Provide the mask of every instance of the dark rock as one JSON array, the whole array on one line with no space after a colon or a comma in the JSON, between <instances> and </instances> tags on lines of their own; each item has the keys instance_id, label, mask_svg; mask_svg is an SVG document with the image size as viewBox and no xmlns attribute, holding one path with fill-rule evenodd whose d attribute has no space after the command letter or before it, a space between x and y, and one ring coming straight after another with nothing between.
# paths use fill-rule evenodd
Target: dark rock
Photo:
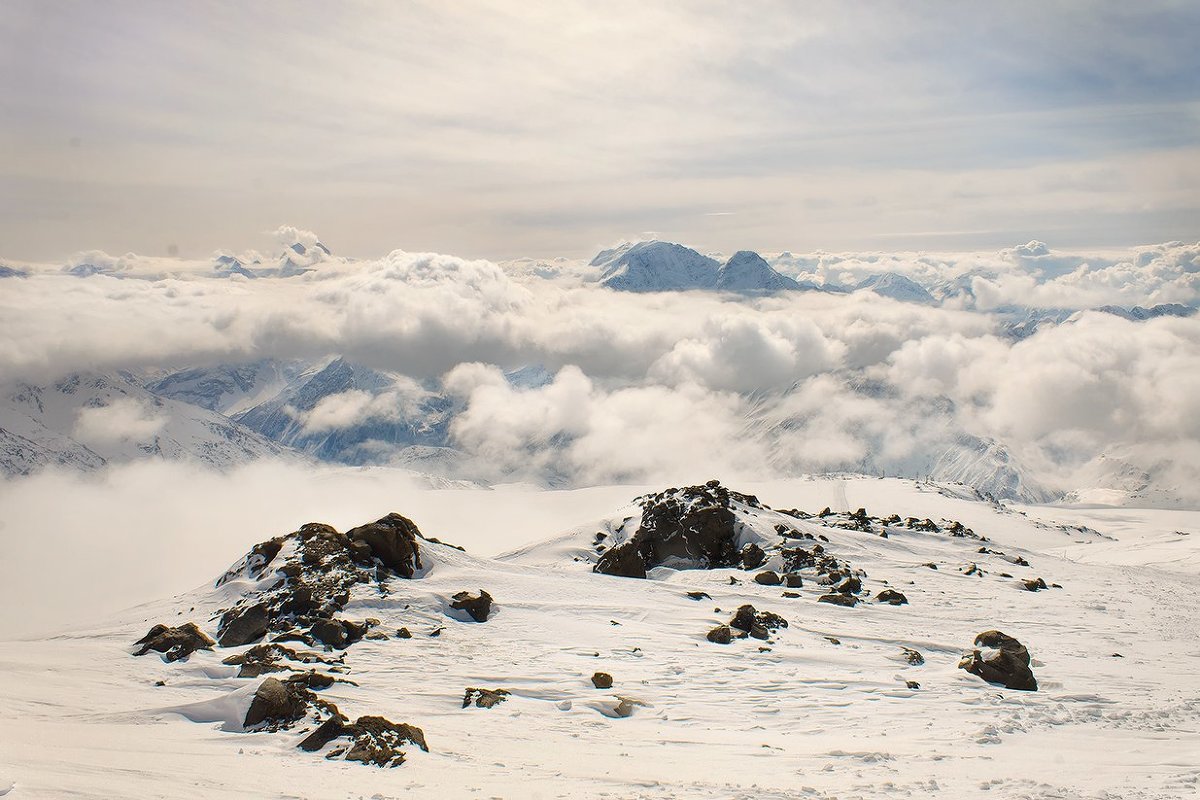
<instances>
[{"instance_id":1,"label":"dark rock","mask_svg":"<svg viewBox=\"0 0 1200 800\"><path fill-rule=\"evenodd\" d=\"M836 584L835 589L838 592L844 594L856 594L862 591L861 580L854 576L846 576Z\"/></svg>"},{"instance_id":2,"label":"dark rock","mask_svg":"<svg viewBox=\"0 0 1200 800\"><path fill-rule=\"evenodd\" d=\"M857 596L837 593L823 595L818 598L818 602L827 603L841 606L852 607L858 604L859 600Z\"/></svg>"},{"instance_id":3,"label":"dark rock","mask_svg":"<svg viewBox=\"0 0 1200 800\"><path fill-rule=\"evenodd\" d=\"M602 689L607 689L613 687L613 679L610 674L602 672L597 672L592 676L591 680L595 688Z\"/></svg>"},{"instance_id":4,"label":"dark rock","mask_svg":"<svg viewBox=\"0 0 1200 800\"><path fill-rule=\"evenodd\" d=\"M510 693L506 690L500 689L467 688L463 697L462 707L466 708L473 704L478 708L489 709L507 700Z\"/></svg>"},{"instance_id":5,"label":"dark rock","mask_svg":"<svg viewBox=\"0 0 1200 800\"><path fill-rule=\"evenodd\" d=\"M801 588L803 585L803 580L800 574L793 572L788 572L782 576L784 584L787 588Z\"/></svg>"},{"instance_id":6,"label":"dark rock","mask_svg":"<svg viewBox=\"0 0 1200 800\"><path fill-rule=\"evenodd\" d=\"M261 725L273 730L285 727L307 715L311 693L306 688L290 682L285 683L273 677L267 677L257 688L244 720L244 727L249 730Z\"/></svg>"},{"instance_id":7,"label":"dark rock","mask_svg":"<svg viewBox=\"0 0 1200 800\"><path fill-rule=\"evenodd\" d=\"M147 634L134 644L141 647L134 655L141 656L151 651L161 653L164 661L173 662L186 659L196 650L212 648L214 641L201 631L195 623L189 622L177 627L170 627L160 624L153 626Z\"/></svg>"},{"instance_id":8,"label":"dark rock","mask_svg":"<svg viewBox=\"0 0 1200 800\"><path fill-rule=\"evenodd\" d=\"M600 559L594 567L594 572L615 576L633 578L646 578L646 563L639 550L630 540L608 550Z\"/></svg>"},{"instance_id":9,"label":"dark rock","mask_svg":"<svg viewBox=\"0 0 1200 800\"><path fill-rule=\"evenodd\" d=\"M384 767L395 767L403 763L405 758L401 748L410 743L427 752L428 747L422 730L412 725L393 723L383 717L373 716L362 716L352 724L346 722L345 717L335 714L324 722L298 745L301 749L312 752L318 751L334 740L345 737L353 740L348 747L336 750L327 755L327 759L336 758Z\"/></svg>"},{"instance_id":10,"label":"dark rock","mask_svg":"<svg viewBox=\"0 0 1200 800\"><path fill-rule=\"evenodd\" d=\"M398 629L396 634L397 638L402 639L410 639L414 637L407 627L403 627Z\"/></svg>"},{"instance_id":11,"label":"dark rock","mask_svg":"<svg viewBox=\"0 0 1200 800\"><path fill-rule=\"evenodd\" d=\"M1030 668L1030 658L1027 648L1015 639L995 630L990 630L978 635L973 642L976 648L988 648L989 652L985 654L978 649L964 655L957 666L991 683L1002 685L1012 690L1037 691L1037 682Z\"/></svg>"},{"instance_id":12,"label":"dark rock","mask_svg":"<svg viewBox=\"0 0 1200 800\"><path fill-rule=\"evenodd\" d=\"M218 643L223 647L234 647L244 645L261 639L267 632L271 614L266 603L260 602L246 607L229 609L222 617L218 631Z\"/></svg>"},{"instance_id":13,"label":"dark rock","mask_svg":"<svg viewBox=\"0 0 1200 800\"><path fill-rule=\"evenodd\" d=\"M698 601L704 599L711 599L711 597L708 593L701 591L690 591L686 593L686 596L693 600Z\"/></svg>"},{"instance_id":14,"label":"dark rock","mask_svg":"<svg viewBox=\"0 0 1200 800\"><path fill-rule=\"evenodd\" d=\"M925 661L923 655L919 652L910 648L905 647L902 648L905 659L909 665L916 666L924 665Z\"/></svg>"},{"instance_id":15,"label":"dark rock","mask_svg":"<svg viewBox=\"0 0 1200 800\"><path fill-rule=\"evenodd\" d=\"M792 599L800 598L801 594L796 592L784 591L781 596L785 598Z\"/></svg>"},{"instance_id":16,"label":"dark rock","mask_svg":"<svg viewBox=\"0 0 1200 800\"><path fill-rule=\"evenodd\" d=\"M318 751L331 741L347 734L348 729L345 717L339 714L331 717L320 724L315 730L299 743L298 747L306 751L313 752Z\"/></svg>"},{"instance_id":17,"label":"dark rock","mask_svg":"<svg viewBox=\"0 0 1200 800\"><path fill-rule=\"evenodd\" d=\"M1028 591L1034 592L1049 588L1044 580L1040 577L1035 579L1026 579L1021 582L1024 588Z\"/></svg>"},{"instance_id":18,"label":"dark rock","mask_svg":"<svg viewBox=\"0 0 1200 800\"><path fill-rule=\"evenodd\" d=\"M758 612L754 606L747 604L738 608L729 624L730 627L740 630L743 637L748 636L760 639L767 639L771 633L779 629L788 627L788 622L782 617L772 612Z\"/></svg>"},{"instance_id":19,"label":"dark rock","mask_svg":"<svg viewBox=\"0 0 1200 800\"><path fill-rule=\"evenodd\" d=\"M345 535L350 541L366 543L372 555L384 565L401 577L411 579L422 566L418 541L421 537L420 531L412 521L396 513L391 513L373 523L351 529Z\"/></svg>"},{"instance_id":20,"label":"dark rock","mask_svg":"<svg viewBox=\"0 0 1200 800\"><path fill-rule=\"evenodd\" d=\"M335 649L345 649L351 642L349 631L342 621L334 619L318 619L309 630L312 639Z\"/></svg>"},{"instance_id":21,"label":"dark rock","mask_svg":"<svg viewBox=\"0 0 1200 800\"><path fill-rule=\"evenodd\" d=\"M721 644L730 644L733 637L732 629L726 625L720 625L709 631L706 638L711 642Z\"/></svg>"},{"instance_id":22,"label":"dark rock","mask_svg":"<svg viewBox=\"0 0 1200 800\"><path fill-rule=\"evenodd\" d=\"M767 570L759 573L755 575L754 580L758 584L771 586L780 585L782 581L781 577L776 572Z\"/></svg>"},{"instance_id":23,"label":"dark rock","mask_svg":"<svg viewBox=\"0 0 1200 800\"><path fill-rule=\"evenodd\" d=\"M456 610L465 610L473 620L480 623L486 622L490 615L493 599L488 592L481 590L477 596L465 591L454 594L450 607Z\"/></svg>"},{"instance_id":24,"label":"dark rock","mask_svg":"<svg viewBox=\"0 0 1200 800\"><path fill-rule=\"evenodd\" d=\"M895 606L908 604L908 600L904 594L894 589L885 589L876 596L876 602L884 603Z\"/></svg>"},{"instance_id":25,"label":"dark rock","mask_svg":"<svg viewBox=\"0 0 1200 800\"><path fill-rule=\"evenodd\" d=\"M919 682L912 680L906 680L906 688L914 690L919 690L921 687Z\"/></svg>"},{"instance_id":26,"label":"dark rock","mask_svg":"<svg viewBox=\"0 0 1200 800\"><path fill-rule=\"evenodd\" d=\"M222 663L226 665L239 666L238 678L250 678L269 673L292 670L289 666L281 663L283 660L306 664L318 663L323 664L332 664L337 662L326 660L316 653L298 652L277 643L265 643L256 645L241 653L235 654L223 659Z\"/></svg>"},{"instance_id":27,"label":"dark rock","mask_svg":"<svg viewBox=\"0 0 1200 800\"><path fill-rule=\"evenodd\" d=\"M766 559L766 554L760 546L754 543L748 543L741 549L741 558L743 568L748 570L757 568L763 564Z\"/></svg>"}]
</instances>

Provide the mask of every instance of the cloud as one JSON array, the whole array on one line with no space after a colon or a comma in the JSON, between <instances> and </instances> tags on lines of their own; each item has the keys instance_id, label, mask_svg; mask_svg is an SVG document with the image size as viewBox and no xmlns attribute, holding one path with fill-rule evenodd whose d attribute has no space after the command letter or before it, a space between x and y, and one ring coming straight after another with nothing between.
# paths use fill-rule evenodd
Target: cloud
<instances>
[{"instance_id":1,"label":"cloud","mask_svg":"<svg viewBox=\"0 0 1200 800\"><path fill-rule=\"evenodd\" d=\"M323 397L311 410L303 413L289 409L302 423L305 434L317 434L346 429L372 420L397 421L413 417L420 411L420 402L431 394L414 380L400 376L392 390L376 393L355 389Z\"/></svg>"},{"instance_id":2,"label":"cloud","mask_svg":"<svg viewBox=\"0 0 1200 800\"><path fill-rule=\"evenodd\" d=\"M72 431L73 436L84 444L101 448L127 442L143 442L151 439L167 424L167 418L163 413L138 400L131 398L116 398L104 406L86 407L79 410Z\"/></svg>"}]
</instances>

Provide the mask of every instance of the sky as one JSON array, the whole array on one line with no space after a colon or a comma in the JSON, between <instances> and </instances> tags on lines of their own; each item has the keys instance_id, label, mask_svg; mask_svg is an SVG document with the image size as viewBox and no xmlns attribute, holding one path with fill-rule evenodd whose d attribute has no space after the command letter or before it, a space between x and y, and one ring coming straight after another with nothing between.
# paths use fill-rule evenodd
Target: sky
<instances>
[{"instance_id":1,"label":"sky","mask_svg":"<svg viewBox=\"0 0 1200 800\"><path fill-rule=\"evenodd\" d=\"M1200 5L1187 2L831 3L487 2L80 2L9 0L0 19L0 257L52 261L86 248L201 258L218 248L253 248L282 223L317 231L336 253L369 258L398 248L489 258L589 256L604 244L652 235L711 251L930 250L996 248L1039 238L1061 248L1200 239Z\"/></svg>"}]
</instances>

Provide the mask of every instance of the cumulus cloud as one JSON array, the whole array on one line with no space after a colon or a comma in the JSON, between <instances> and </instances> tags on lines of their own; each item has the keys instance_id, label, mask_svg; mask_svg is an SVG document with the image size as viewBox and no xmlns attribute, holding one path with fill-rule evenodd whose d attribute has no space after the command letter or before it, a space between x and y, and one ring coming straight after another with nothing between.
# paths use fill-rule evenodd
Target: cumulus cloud
<instances>
[{"instance_id":1,"label":"cumulus cloud","mask_svg":"<svg viewBox=\"0 0 1200 800\"><path fill-rule=\"evenodd\" d=\"M375 393L354 389L321 398L311 410L304 412L288 409L301 421L305 434L317 434L346 429L372 420L397 421L413 417L418 413L421 401L431 393L409 377L399 376L393 389L383 392Z\"/></svg>"}]
</instances>

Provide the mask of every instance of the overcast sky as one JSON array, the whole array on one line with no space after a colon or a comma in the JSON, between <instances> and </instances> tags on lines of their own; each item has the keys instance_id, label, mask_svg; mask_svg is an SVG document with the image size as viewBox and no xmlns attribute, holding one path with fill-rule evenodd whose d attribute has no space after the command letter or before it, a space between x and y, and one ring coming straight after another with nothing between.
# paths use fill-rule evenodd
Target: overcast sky
<instances>
[{"instance_id":1,"label":"overcast sky","mask_svg":"<svg viewBox=\"0 0 1200 800\"><path fill-rule=\"evenodd\" d=\"M516 2L246 3L7 0L0 22L0 258L58 259L83 248L191 255L257 246L282 222L317 231L336 252L367 257L399 248L495 258L590 255L599 245L650 233L713 250L914 249L992 248L1037 238L1062 247L1200 238L1200 4L1193 2L1081 3Z\"/></svg>"}]
</instances>

